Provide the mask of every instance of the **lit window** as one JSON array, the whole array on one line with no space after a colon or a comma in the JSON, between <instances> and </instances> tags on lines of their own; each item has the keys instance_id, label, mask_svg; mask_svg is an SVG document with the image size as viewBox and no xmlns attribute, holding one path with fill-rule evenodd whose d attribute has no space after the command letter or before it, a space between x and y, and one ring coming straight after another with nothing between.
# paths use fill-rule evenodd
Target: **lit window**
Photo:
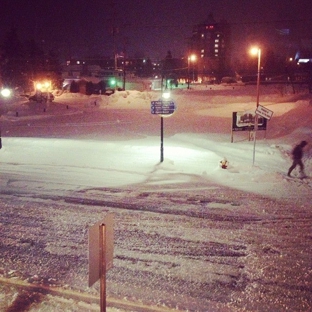
<instances>
[{"instance_id":1,"label":"lit window","mask_svg":"<svg viewBox=\"0 0 312 312\"><path fill-rule=\"evenodd\" d=\"M203 34L201 34L201 37L204 38L206 36Z\"/></svg>"},{"instance_id":2,"label":"lit window","mask_svg":"<svg viewBox=\"0 0 312 312\"><path fill-rule=\"evenodd\" d=\"M218 49L215 49L215 53L218 53Z\"/></svg>"},{"instance_id":3,"label":"lit window","mask_svg":"<svg viewBox=\"0 0 312 312\"><path fill-rule=\"evenodd\" d=\"M311 60L309 59L302 59L304 58L300 59L299 58L298 63L307 63Z\"/></svg>"},{"instance_id":4,"label":"lit window","mask_svg":"<svg viewBox=\"0 0 312 312\"><path fill-rule=\"evenodd\" d=\"M215 44L215 46L214 44L215 48L218 48L219 44Z\"/></svg>"},{"instance_id":5,"label":"lit window","mask_svg":"<svg viewBox=\"0 0 312 312\"><path fill-rule=\"evenodd\" d=\"M219 39L215 39L216 44L218 41L219 43Z\"/></svg>"},{"instance_id":6,"label":"lit window","mask_svg":"<svg viewBox=\"0 0 312 312\"><path fill-rule=\"evenodd\" d=\"M201 53L204 53L204 49L201 49Z\"/></svg>"}]
</instances>

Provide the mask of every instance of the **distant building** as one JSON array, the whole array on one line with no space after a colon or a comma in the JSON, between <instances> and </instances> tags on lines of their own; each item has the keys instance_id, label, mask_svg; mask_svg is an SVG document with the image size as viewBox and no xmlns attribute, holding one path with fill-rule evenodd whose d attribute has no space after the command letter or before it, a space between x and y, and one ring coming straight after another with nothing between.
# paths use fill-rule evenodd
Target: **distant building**
<instances>
[{"instance_id":1,"label":"distant building","mask_svg":"<svg viewBox=\"0 0 312 312\"><path fill-rule=\"evenodd\" d=\"M196 63L198 79L203 81L208 80L213 76L215 76L219 79L228 74L230 59L230 26L226 21L217 23L214 19L211 13L204 22L194 26L192 37L190 38L188 55L195 54L196 56Z\"/></svg>"},{"instance_id":2,"label":"distant building","mask_svg":"<svg viewBox=\"0 0 312 312\"><path fill-rule=\"evenodd\" d=\"M102 68L103 60L91 60L71 60L62 65L62 69L63 87L67 88L74 82L79 83L79 89L81 89L81 85L85 84L87 82L91 82L97 85L104 85L108 88L118 89L123 87L123 78L124 74L123 70L119 69L115 70L107 65L107 68ZM107 64L109 64L111 60L107 60Z\"/></svg>"},{"instance_id":3,"label":"distant building","mask_svg":"<svg viewBox=\"0 0 312 312\"><path fill-rule=\"evenodd\" d=\"M304 39L306 40L301 40L299 48L297 51L294 59L295 63L295 69L293 75L293 79L296 81L303 81L308 83L309 87L309 92L312 93L312 39Z\"/></svg>"}]
</instances>

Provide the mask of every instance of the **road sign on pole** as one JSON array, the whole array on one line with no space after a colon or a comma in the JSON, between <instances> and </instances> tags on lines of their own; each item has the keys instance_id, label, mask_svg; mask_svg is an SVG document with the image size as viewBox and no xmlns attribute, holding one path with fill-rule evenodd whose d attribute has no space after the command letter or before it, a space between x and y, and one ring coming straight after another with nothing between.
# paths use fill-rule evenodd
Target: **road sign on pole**
<instances>
[{"instance_id":1,"label":"road sign on pole","mask_svg":"<svg viewBox=\"0 0 312 312\"><path fill-rule=\"evenodd\" d=\"M113 214L108 213L102 221L98 222L89 228L89 287L91 287L96 281L100 279L100 312L106 312L106 273L113 265Z\"/></svg>"},{"instance_id":2,"label":"road sign on pole","mask_svg":"<svg viewBox=\"0 0 312 312\"><path fill-rule=\"evenodd\" d=\"M160 162L163 162L164 158L163 136L164 131L163 130L163 117L166 116L170 116L175 112L176 108L174 101L170 100L163 100L161 99L157 101L151 101L151 113L153 114L157 114L161 116L161 138L160 157Z\"/></svg>"},{"instance_id":3,"label":"road sign on pole","mask_svg":"<svg viewBox=\"0 0 312 312\"><path fill-rule=\"evenodd\" d=\"M256 114L257 114L267 119L268 120L270 120L273 114L273 111L270 110L263 106L259 105L258 104L256 111L255 110Z\"/></svg>"},{"instance_id":4,"label":"road sign on pole","mask_svg":"<svg viewBox=\"0 0 312 312\"><path fill-rule=\"evenodd\" d=\"M103 246L100 246L100 229L103 223L106 227L106 251L105 255L106 261L106 270L108 271L113 265L113 243L114 239L113 226L113 213L109 213L105 215L103 220L98 222L89 228L89 288L100 278L99 265L100 267L100 256L99 249Z\"/></svg>"},{"instance_id":5,"label":"road sign on pole","mask_svg":"<svg viewBox=\"0 0 312 312\"><path fill-rule=\"evenodd\" d=\"M159 100L157 101L151 101L151 113L153 114L166 115L170 115L174 113L176 109L176 105L175 104L172 100Z\"/></svg>"}]
</instances>

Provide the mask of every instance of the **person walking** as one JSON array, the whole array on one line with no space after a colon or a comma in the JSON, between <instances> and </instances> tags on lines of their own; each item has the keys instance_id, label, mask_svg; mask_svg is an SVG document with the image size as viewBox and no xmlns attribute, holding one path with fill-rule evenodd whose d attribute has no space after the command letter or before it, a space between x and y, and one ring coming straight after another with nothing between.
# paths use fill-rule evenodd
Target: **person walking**
<instances>
[{"instance_id":1,"label":"person walking","mask_svg":"<svg viewBox=\"0 0 312 312\"><path fill-rule=\"evenodd\" d=\"M304 172L304 165L302 161L303 153L303 149L308 143L305 141L301 141L300 144L296 145L294 149L292 150L292 154L293 162L291 166L288 171L288 174L286 174L290 177L291 176L291 172L295 169L297 165L300 167L300 177L302 178L306 176Z\"/></svg>"}]
</instances>

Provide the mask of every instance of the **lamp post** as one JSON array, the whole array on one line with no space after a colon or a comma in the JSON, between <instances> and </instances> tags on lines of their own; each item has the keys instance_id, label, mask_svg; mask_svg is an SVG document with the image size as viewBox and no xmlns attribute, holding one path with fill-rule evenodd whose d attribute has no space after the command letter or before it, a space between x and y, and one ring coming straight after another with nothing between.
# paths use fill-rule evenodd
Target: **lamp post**
<instances>
[{"instance_id":1,"label":"lamp post","mask_svg":"<svg viewBox=\"0 0 312 312\"><path fill-rule=\"evenodd\" d=\"M12 91L11 90L7 88L2 88L4 89L1 89L0 93L3 98L10 98L12 94ZM1 123L0 125L0 150L2 147L2 143L1 128Z\"/></svg>"},{"instance_id":2,"label":"lamp post","mask_svg":"<svg viewBox=\"0 0 312 312\"><path fill-rule=\"evenodd\" d=\"M196 56L197 55L193 54L189 56L188 57L188 89L190 89L190 64L192 61L192 63L196 61ZM194 78L194 67L193 69L193 80Z\"/></svg>"},{"instance_id":3,"label":"lamp post","mask_svg":"<svg viewBox=\"0 0 312 312\"><path fill-rule=\"evenodd\" d=\"M259 104L259 95L260 79L261 61L261 49L257 47L253 47L250 51L252 55L257 55L258 59L257 78L257 90L256 109L258 108ZM256 112L255 116L254 131L254 139L253 158L253 166L255 162L255 155L256 139L256 135L258 127L258 116Z\"/></svg>"},{"instance_id":4,"label":"lamp post","mask_svg":"<svg viewBox=\"0 0 312 312\"><path fill-rule=\"evenodd\" d=\"M160 162L163 162L164 160L164 122L162 114L161 116L161 138L160 155ZM162 92L162 99L166 100L170 99L170 92L167 91L167 90L164 92Z\"/></svg>"}]
</instances>

